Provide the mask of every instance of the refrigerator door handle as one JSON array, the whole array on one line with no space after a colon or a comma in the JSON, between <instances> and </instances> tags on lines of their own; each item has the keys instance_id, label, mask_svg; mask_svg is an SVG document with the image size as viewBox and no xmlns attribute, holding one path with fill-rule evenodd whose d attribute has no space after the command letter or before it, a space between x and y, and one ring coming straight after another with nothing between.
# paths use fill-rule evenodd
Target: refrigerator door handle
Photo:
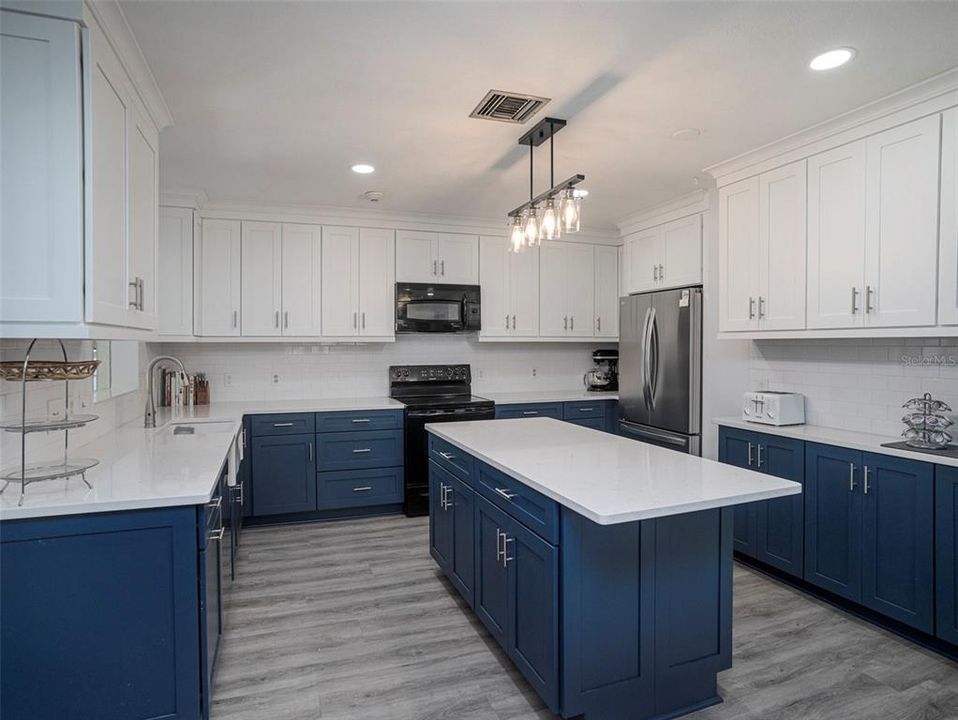
<instances>
[{"instance_id":1,"label":"refrigerator door handle","mask_svg":"<svg viewBox=\"0 0 958 720\"><path fill-rule=\"evenodd\" d=\"M650 306L646 311L645 317L643 322L641 352L642 357L639 371L641 375L643 399L646 409L650 411L650 406L648 372L648 337L650 324L651 310Z\"/></svg>"},{"instance_id":2,"label":"refrigerator door handle","mask_svg":"<svg viewBox=\"0 0 958 720\"><path fill-rule=\"evenodd\" d=\"M650 410L654 411L658 384L659 352L659 335L654 305L650 310L650 320L649 341L648 345L649 351L649 386Z\"/></svg>"}]
</instances>

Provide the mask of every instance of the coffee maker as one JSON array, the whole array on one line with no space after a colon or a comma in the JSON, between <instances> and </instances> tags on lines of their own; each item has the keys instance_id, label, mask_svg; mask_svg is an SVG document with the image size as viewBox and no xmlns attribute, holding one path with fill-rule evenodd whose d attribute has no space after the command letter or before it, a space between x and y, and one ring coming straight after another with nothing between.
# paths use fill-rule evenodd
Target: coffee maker
<instances>
[{"instance_id":1,"label":"coffee maker","mask_svg":"<svg viewBox=\"0 0 958 720\"><path fill-rule=\"evenodd\" d=\"M595 366L584 375L584 383L587 390L592 391L618 391L618 365L619 355L617 349L600 349L593 352L592 359Z\"/></svg>"}]
</instances>

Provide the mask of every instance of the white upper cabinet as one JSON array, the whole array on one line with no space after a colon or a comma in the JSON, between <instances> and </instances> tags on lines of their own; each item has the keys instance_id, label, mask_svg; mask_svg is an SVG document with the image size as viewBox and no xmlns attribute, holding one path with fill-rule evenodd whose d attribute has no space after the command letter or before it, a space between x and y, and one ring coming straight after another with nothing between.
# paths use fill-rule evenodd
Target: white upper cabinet
<instances>
[{"instance_id":1,"label":"white upper cabinet","mask_svg":"<svg viewBox=\"0 0 958 720\"><path fill-rule=\"evenodd\" d=\"M130 171L129 190L130 232L130 267L129 274L138 292L138 312L134 315L133 324L144 329L156 329L158 321L157 257L158 253L158 167L158 133L141 111L137 110L134 114L131 136L129 165Z\"/></svg>"},{"instance_id":2,"label":"white upper cabinet","mask_svg":"<svg viewBox=\"0 0 958 720\"><path fill-rule=\"evenodd\" d=\"M540 246L540 288L539 301L540 337L593 337L595 299L594 294L594 267L593 246L579 243L549 242Z\"/></svg>"},{"instance_id":3,"label":"white upper cabinet","mask_svg":"<svg viewBox=\"0 0 958 720\"><path fill-rule=\"evenodd\" d=\"M622 294L629 294L698 284L702 283L702 223L700 213L634 233L624 240L624 261L628 265L624 274L626 284Z\"/></svg>"},{"instance_id":4,"label":"white upper cabinet","mask_svg":"<svg viewBox=\"0 0 958 720\"><path fill-rule=\"evenodd\" d=\"M395 337L395 234L393 230L381 229L359 228L359 306L360 320L359 334L363 337Z\"/></svg>"},{"instance_id":5,"label":"white upper cabinet","mask_svg":"<svg viewBox=\"0 0 958 720\"><path fill-rule=\"evenodd\" d=\"M281 280L282 284L280 324L283 336L319 336L321 332L321 226L301 224L282 224L282 239Z\"/></svg>"},{"instance_id":6,"label":"white upper cabinet","mask_svg":"<svg viewBox=\"0 0 958 720\"><path fill-rule=\"evenodd\" d=\"M476 285L479 281L479 244L477 236L451 233L439 233L399 230L396 234L396 277L399 282L466 284Z\"/></svg>"},{"instance_id":7,"label":"white upper cabinet","mask_svg":"<svg viewBox=\"0 0 958 720\"><path fill-rule=\"evenodd\" d=\"M240 336L241 272L241 223L236 221L204 219L201 224L199 238L194 244L194 285L195 311L194 326L198 336Z\"/></svg>"},{"instance_id":8,"label":"white upper cabinet","mask_svg":"<svg viewBox=\"0 0 958 720\"><path fill-rule=\"evenodd\" d=\"M83 318L83 217L80 31L74 22L0 11L0 174L0 323L81 322ZM6 326L0 335L11 336Z\"/></svg>"},{"instance_id":9,"label":"white upper cabinet","mask_svg":"<svg viewBox=\"0 0 958 720\"><path fill-rule=\"evenodd\" d=\"M482 327L481 334L482 338L512 337L535 338L539 333L539 248L528 248L519 254L509 251L510 244L507 238L498 236L481 236L480 241L480 275L482 299Z\"/></svg>"},{"instance_id":10,"label":"white upper cabinet","mask_svg":"<svg viewBox=\"0 0 958 720\"><path fill-rule=\"evenodd\" d=\"M811 157L808 161L808 187L807 324L809 328L848 328L861 324L863 315L862 294L864 282L865 226L866 143L863 139Z\"/></svg>"},{"instance_id":11,"label":"white upper cabinet","mask_svg":"<svg viewBox=\"0 0 958 720\"><path fill-rule=\"evenodd\" d=\"M757 319L759 328L770 330L804 329L806 305L806 220L807 176L805 159L759 176L759 209L758 220L759 262Z\"/></svg>"},{"instance_id":12,"label":"white upper cabinet","mask_svg":"<svg viewBox=\"0 0 958 720\"><path fill-rule=\"evenodd\" d=\"M939 245L940 249L939 272L939 295L938 318L941 324L958 325L958 107L944 112L942 120L940 226Z\"/></svg>"},{"instance_id":13,"label":"white upper cabinet","mask_svg":"<svg viewBox=\"0 0 958 720\"><path fill-rule=\"evenodd\" d=\"M359 228L324 226L322 233L322 330L323 336L338 337L358 336L359 332Z\"/></svg>"},{"instance_id":14,"label":"white upper cabinet","mask_svg":"<svg viewBox=\"0 0 958 720\"><path fill-rule=\"evenodd\" d=\"M759 289L759 202L760 186L758 177L752 177L724 187L719 190L719 305L720 331L739 331L753 329L757 318L757 308Z\"/></svg>"},{"instance_id":15,"label":"white upper cabinet","mask_svg":"<svg viewBox=\"0 0 958 720\"><path fill-rule=\"evenodd\" d=\"M252 222L243 221L241 228L241 335L246 336L281 336L282 278L282 232L280 223Z\"/></svg>"},{"instance_id":16,"label":"white upper cabinet","mask_svg":"<svg viewBox=\"0 0 958 720\"><path fill-rule=\"evenodd\" d=\"M883 327L934 325L936 321L938 238L940 116L934 115L867 138L866 229L864 316L866 325Z\"/></svg>"},{"instance_id":17,"label":"white upper cabinet","mask_svg":"<svg viewBox=\"0 0 958 720\"><path fill-rule=\"evenodd\" d=\"M323 271L322 334L327 337L347 337L387 339L394 337L395 238L393 230L326 226L323 230Z\"/></svg>"},{"instance_id":18,"label":"white upper cabinet","mask_svg":"<svg viewBox=\"0 0 958 720\"><path fill-rule=\"evenodd\" d=\"M601 246L597 245L593 247L594 257L595 320L593 334L597 337L615 338L619 335L618 322L619 295L618 288L618 279L619 275L618 262L619 248L612 246Z\"/></svg>"},{"instance_id":19,"label":"white upper cabinet","mask_svg":"<svg viewBox=\"0 0 958 720\"><path fill-rule=\"evenodd\" d=\"M157 285L158 331L162 335L188 336L193 334L193 254L194 220L192 210L178 207L160 207L159 212L158 269L157 277L163 279Z\"/></svg>"}]
</instances>

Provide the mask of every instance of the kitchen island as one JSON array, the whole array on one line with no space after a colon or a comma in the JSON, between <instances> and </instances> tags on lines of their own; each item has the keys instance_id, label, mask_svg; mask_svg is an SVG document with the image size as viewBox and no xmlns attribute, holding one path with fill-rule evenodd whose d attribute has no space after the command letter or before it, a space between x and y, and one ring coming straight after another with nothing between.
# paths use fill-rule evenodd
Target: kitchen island
<instances>
[{"instance_id":1,"label":"kitchen island","mask_svg":"<svg viewBox=\"0 0 958 720\"><path fill-rule=\"evenodd\" d=\"M719 702L715 674L731 666L732 506L800 493L800 484L545 418L430 425L430 552L453 585L553 712L562 716L601 720L676 717Z\"/></svg>"}]
</instances>

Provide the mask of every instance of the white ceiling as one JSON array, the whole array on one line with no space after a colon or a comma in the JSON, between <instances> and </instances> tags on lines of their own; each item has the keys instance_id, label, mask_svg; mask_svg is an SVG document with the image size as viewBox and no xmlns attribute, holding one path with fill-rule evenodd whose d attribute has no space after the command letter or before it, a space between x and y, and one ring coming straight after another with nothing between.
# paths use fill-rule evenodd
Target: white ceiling
<instances>
[{"instance_id":1,"label":"white ceiling","mask_svg":"<svg viewBox=\"0 0 958 720\"><path fill-rule=\"evenodd\" d=\"M364 206L357 196L369 189L386 192L381 210L497 218L525 199L528 191L528 151L514 144L519 135L545 114L568 119L569 125L556 138L556 180L580 171L591 193L584 216L590 227L609 227L628 214L692 191L691 179L700 169L816 123L958 65L958 2L681 2L659 3L182 2L142 0L121 3L176 122L161 137L162 188L201 187L213 201L344 206ZM490 88L544 95L554 99L525 127L468 118L469 112ZM859 55L848 67L816 74L806 67L811 55L842 44L856 47ZM547 187L547 147L536 153L536 192ZM670 133L685 126L703 129L695 141L673 141ZM357 176L348 168L359 161L376 165L375 175Z\"/></svg>"}]
</instances>

